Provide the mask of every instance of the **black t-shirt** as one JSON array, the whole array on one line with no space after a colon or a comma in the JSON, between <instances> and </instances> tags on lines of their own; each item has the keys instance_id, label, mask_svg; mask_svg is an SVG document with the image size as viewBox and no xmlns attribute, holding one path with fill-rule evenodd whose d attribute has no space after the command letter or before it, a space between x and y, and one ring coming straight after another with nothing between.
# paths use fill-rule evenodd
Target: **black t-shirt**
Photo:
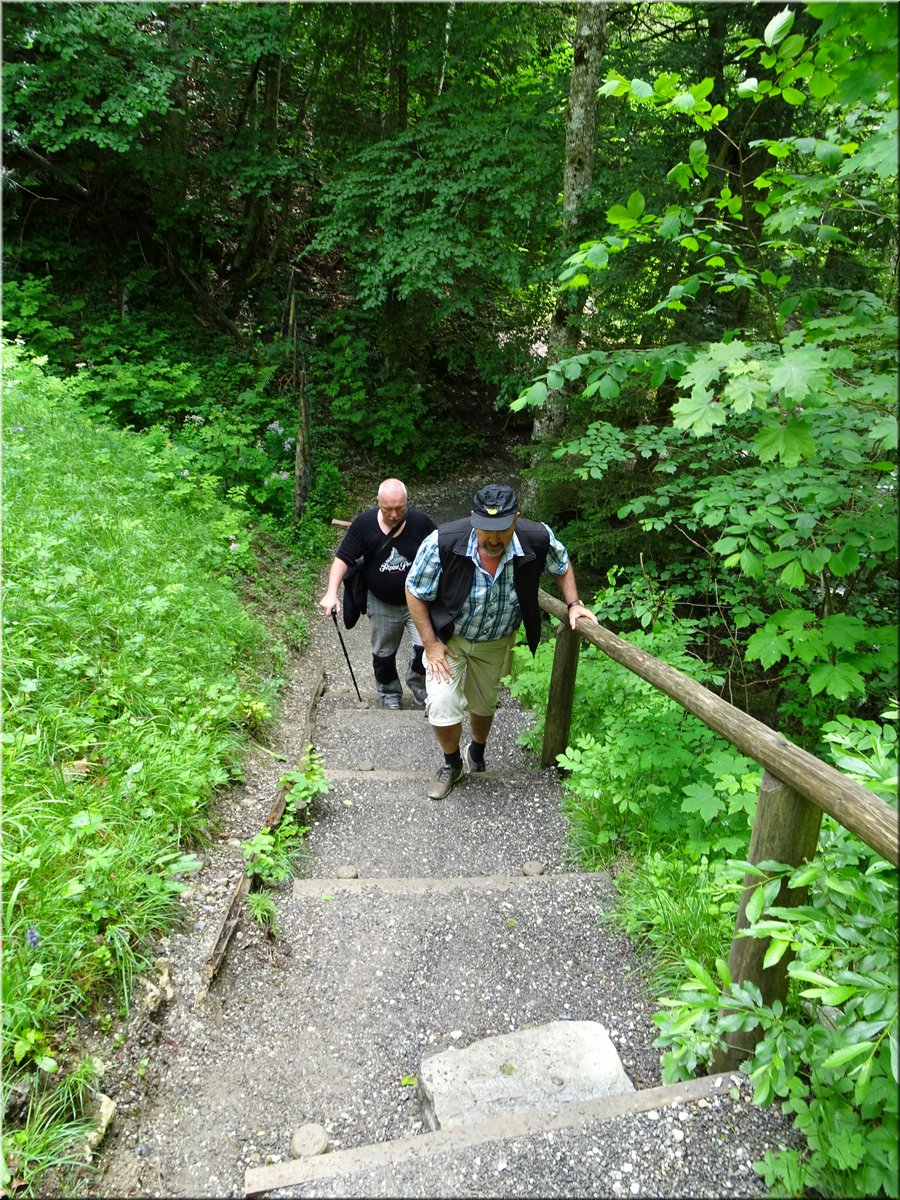
<instances>
[{"instance_id":1,"label":"black t-shirt","mask_svg":"<svg viewBox=\"0 0 900 1200\"><path fill-rule=\"evenodd\" d=\"M400 532L377 553L371 553L388 540L378 522L378 507L364 511L353 520L336 553L337 557L351 566L360 555L369 555L366 574L367 587L383 602L397 605L405 604L405 580L419 546L426 536L435 530L436 526L427 514L414 508L408 508L405 522Z\"/></svg>"}]
</instances>

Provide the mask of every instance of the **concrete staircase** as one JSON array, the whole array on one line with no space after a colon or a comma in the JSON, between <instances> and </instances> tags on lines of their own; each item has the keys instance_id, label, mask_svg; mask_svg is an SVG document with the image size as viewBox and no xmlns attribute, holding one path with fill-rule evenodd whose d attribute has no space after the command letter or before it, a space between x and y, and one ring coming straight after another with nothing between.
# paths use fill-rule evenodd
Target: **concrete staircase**
<instances>
[{"instance_id":1,"label":"concrete staircase","mask_svg":"<svg viewBox=\"0 0 900 1200\"><path fill-rule=\"evenodd\" d=\"M280 936L293 952L277 966L293 1018L266 1049L271 1095L280 1097L293 1126L318 1135L317 1153L251 1167L245 1172L245 1195L278 1190L279 1196L681 1196L765 1194L748 1161L711 1170L709 1149L732 1129L747 1098L737 1076L717 1076L663 1088L651 1005L642 985L640 960L607 917L615 897L609 876L575 871L568 860L555 771L539 771L517 740L528 718L508 697L496 716L485 773L463 779L444 802L430 802L424 791L441 758L424 713L411 707L395 713L377 708L376 698L329 685L320 703L314 743L332 788L316 805L305 871L279 915ZM531 1031L535 1051L502 1066L520 1076L516 1103L486 1114L475 1105L448 1129L422 1108L422 1076L432 1056L518 1031ZM541 1032L556 1021L602 1024L635 1091L567 1099L576 1069L555 1069ZM487 1068L477 1058L465 1085L476 1098Z\"/></svg>"}]
</instances>

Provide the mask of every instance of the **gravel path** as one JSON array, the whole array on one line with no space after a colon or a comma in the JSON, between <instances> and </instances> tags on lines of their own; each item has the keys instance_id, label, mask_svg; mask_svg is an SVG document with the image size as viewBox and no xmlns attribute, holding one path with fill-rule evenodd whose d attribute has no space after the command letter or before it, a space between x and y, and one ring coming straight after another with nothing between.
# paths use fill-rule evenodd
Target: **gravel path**
<instances>
[{"instance_id":1,"label":"gravel path","mask_svg":"<svg viewBox=\"0 0 900 1200\"><path fill-rule=\"evenodd\" d=\"M425 1055L494 1034L560 1019L599 1020L606 1026L637 1089L661 1083L649 1002L634 949L601 919L614 900L608 878L576 874L567 856L555 771L541 771L517 741L529 718L508 696L499 711L486 774L460 783L443 806L424 800L424 780L438 760L431 730L406 693L402 714L374 708L366 621L344 635L368 709L356 701L331 621L313 615L311 645L293 668L269 750L252 750L243 781L217 801L218 836L183 899L184 923L156 947L160 977L140 989L120 1044L96 1043L106 1068L101 1085L118 1107L94 1168L79 1181L81 1196L243 1196L247 1170L291 1160L291 1135L305 1123L323 1124L333 1153L400 1138L427 1143L411 1078ZM278 1196L764 1196L765 1188L751 1166L767 1149L794 1140L788 1122L774 1109L754 1110L745 1083L735 1076L727 1091L704 1103L632 1113L615 1121L460 1147L379 1167L366 1160L332 1178L278 1190ZM232 940L223 967L206 993L199 971L242 872L241 842L266 823L284 769L300 760L305 720L323 667L326 683L314 739L332 783L315 811L301 883L275 892L278 934L273 943L245 914ZM460 514L459 494L471 495L488 475L410 497L441 521ZM545 864L544 876L513 885L502 880L536 858ZM351 864L361 876L342 887L332 886L338 869Z\"/></svg>"}]
</instances>

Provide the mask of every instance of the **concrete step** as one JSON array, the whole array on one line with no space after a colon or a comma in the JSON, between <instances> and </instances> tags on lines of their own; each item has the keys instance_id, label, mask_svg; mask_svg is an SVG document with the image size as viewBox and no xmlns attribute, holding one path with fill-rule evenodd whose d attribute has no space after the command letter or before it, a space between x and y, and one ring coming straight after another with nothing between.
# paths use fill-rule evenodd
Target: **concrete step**
<instances>
[{"instance_id":1,"label":"concrete step","mask_svg":"<svg viewBox=\"0 0 900 1200\"><path fill-rule=\"evenodd\" d=\"M316 751L322 756L325 772L355 769L364 762L379 770L421 770L433 773L443 760L432 729L422 710L406 707L397 712L378 707L374 693L362 693L371 707L362 708L353 696L329 690L324 693L317 710L314 737ZM519 744L518 739L531 720L516 703L505 696L495 715L487 750L486 763L489 770L515 771L536 769L535 758ZM468 723L463 727L463 746L469 738ZM407 707L411 700L404 692L403 703Z\"/></svg>"},{"instance_id":2,"label":"concrete step","mask_svg":"<svg viewBox=\"0 0 900 1200\"><path fill-rule=\"evenodd\" d=\"M425 792L434 772L345 771L329 773L330 792L317 798L308 821L303 874L333 877L339 868L352 863L363 877L520 874L526 861L540 861L550 873L568 869L566 830L554 783L547 773L493 771L464 777L442 802L429 800Z\"/></svg>"},{"instance_id":3,"label":"concrete step","mask_svg":"<svg viewBox=\"0 0 900 1200\"><path fill-rule=\"evenodd\" d=\"M615 929L602 921L615 899L610 879L601 874L471 879L361 880L318 879L298 881L296 893L277 894L276 939L273 945L257 926L243 926L204 1005L203 1039L216 1069L199 1074L174 1053L168 1066L167 1089L185 1097L186 1110L164 1109L154 1115L154 1129L162 1144L178 1136L178 1123L195 1103L202 1112L219 1102L227 1116L209 1136L221 1154L230 1154L229 1131L241 1131L242 1095L252 1087L254 1110L271 1113L268 1125L251 1133L261 1167L267 1158L288 1158L293 1130L311 1122L323 1125L334 1151L422 1134L425 1125L414 1085L425 1059L453 1047L464 1049L483 1039L561 1020L601 1022L636 1088L660 1083L652 1009L640 983L637 958ZM252 1025L254 1011L276 1007L282 1017L265 1021L266 1039L258 1044L232 1037L235 1026ZM190 1196L190 1163L173 1168L172 1184Z\"/></svg>"},{"instance_id":4,"label":"concrete step","mask_svg":"<svg viewBox=\"0 0 900 1200\"><path fill-rule=\"evenodd\" d=\"M571 1196L691 1196L688 1149L709 1153L711 1148L705 1144L704 1114L736 1100L741 1078L724 1073L677 1084L495 1116L469 1125L247 1169L244 1184L245 1196L276 1190L298 1188L296 1195L346 1197L526 1196L527 1190L527 1160L534 1155L556 1154L560 1160L561 1191L552 1194ZM652 1164L634 1151L657 1135ZM599 1160L613 1155L620 1169L598 1175ZM691 1107L691 1121L673 1120L672 1110ZM747 1194L732 1182L730 1188L724 1179L721 1194ZM672 1135L668 1144L658 1135L667 1128ZM661 1188L660 1162L665 1164L665 1188ZM642 1171L650 1175L649 1186L642 1181Z\"/></svg>"}]
</instances>

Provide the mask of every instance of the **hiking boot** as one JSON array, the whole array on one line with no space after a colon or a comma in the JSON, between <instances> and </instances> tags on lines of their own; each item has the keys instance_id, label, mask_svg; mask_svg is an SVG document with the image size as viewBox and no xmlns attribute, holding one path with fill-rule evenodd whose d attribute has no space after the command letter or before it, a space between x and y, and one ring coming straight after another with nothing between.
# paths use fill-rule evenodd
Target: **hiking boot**
<instances>
[{"instance_id":1,"label":"hiking boot","mask_svg":"<svg viewBox=\"0 0 900 1200\"><path fill-rule=\"evenodd\" d=\"M446 797L454 785L463 777L463 769L462 764L458 767L445 763L438 770L435 778L429 786L427 792L429 799L440 800Z\"/></svg>"},{"instance_id":2,"label":"hiking boot","mask_svg":"<svg viewBox=\"0 0 900 1200\"><path fill-rule=\"evenodd\" d=\"M469 773L477 773L484 772L485 768L484 760L478 761L472 756L472 741L466 745L463 757L466 769Z\"/></svg>"},{"instance_id":3,"label":"hiking boot","mask_svg":"<svg viewBox=\"0 0 900 1200\"><path fill-rule=\"evenodd\" d=\"M386 709L397 710L401 710L401 697L394 693L386 693L381 696L381 706Z\"/></svg>"},{"instance_id":4,"label":"hiking boot","mask_svg":"<svg viewBox=\"0 0 900 1200\"><path fill-rule=\"evenodd\" d=\"M419 709L424 709L426 704L426 691L416 686L410 685L409 686L414 706Z\"/></svg>"}]
</instances>

